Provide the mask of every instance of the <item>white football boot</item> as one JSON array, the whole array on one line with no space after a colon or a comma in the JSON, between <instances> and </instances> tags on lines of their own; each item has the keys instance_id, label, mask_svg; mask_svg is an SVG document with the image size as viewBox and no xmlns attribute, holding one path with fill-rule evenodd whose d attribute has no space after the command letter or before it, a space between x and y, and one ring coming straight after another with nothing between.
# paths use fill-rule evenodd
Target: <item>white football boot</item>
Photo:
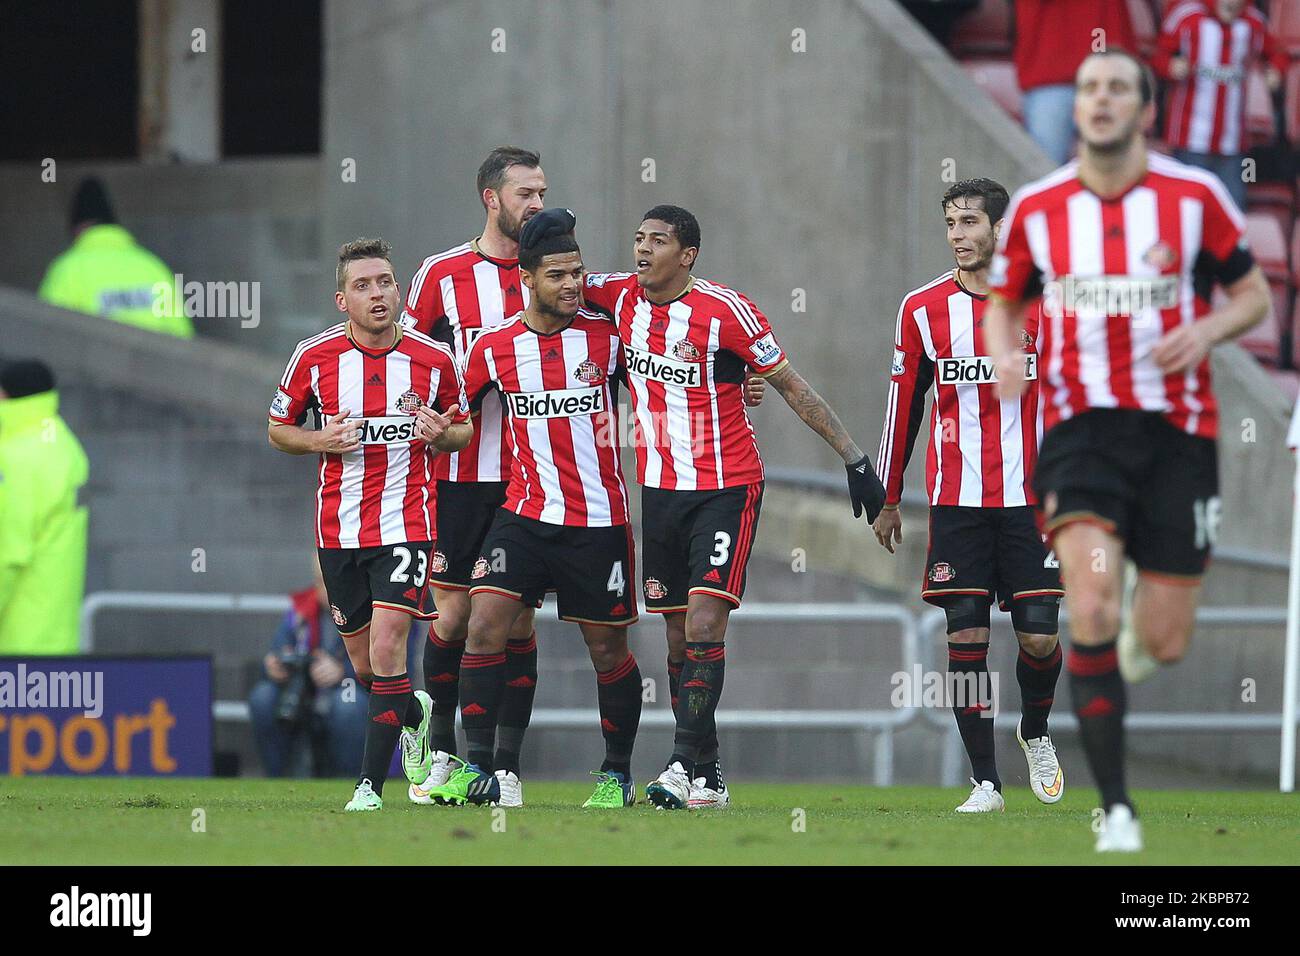
<instances>
[{"instance_id":1,"label":"white football boot","mask_svg":"<svg viewBox=\"0 0 1300 956\"><path fill-rule=\"evenodd\" d=\"M1125 568L1121 613L1121 628L1117 640L1117 649L1119 668L1122 677L1127 683L1134 684L1149 680L1159 669L1159 662L1146 651L1137 635L1133 623L1133 605L1138 576L1136 566L1133 562L1127 561Z\"/></svg>"},{"instance_id":2,"label":"white football boot","mask_svg":"<svg viewBox=\"0 0 1300 956\"><path fill-rule=\"evenodd\" d=\"M729 805L729 793L725 781L720 780L718 789L707 788L704 776L693 779L689 794L687 804L688 809L692 810L715 809L726 809Z\"/></svg>"},{"instance_id":3,"label":"white football boot","mask_svg":"<svg viewBox=\"0 0 1300 956\"><path fill-rule=\"evenodd\" d=\"M1004 800L991 781L978 782L971 778L971 782L974 786L973 790L964 803L954 809L956 813L970 813L1003 812L1005 808Z\"/></svg>"},{"instance_id":4,"label":"white football boot","mask_svg":"<svg viewBox=\"0 0 1300 956\"><path fill-rule=\"evenodd\" d=\"M345 811L352 812L376 811L382 809L382 799L373 789L371 782L368 778L363 778L355 789L353 798L345 806Z\"/></svg>"},{"instance_id":5,"label":"white football boot","mask_svg":"<svg viewBox=\"0 0 1300 956\"><path fill-rule=\"evenodd\" d=\"M1098 835L1095 846L1096 852L1140 852L1143 848L1143 844L1140 824L1127 806L1116 804L1106 813L1101 831Z\"/></svg>"},{"instance_id":6,"label":"white football boot","mask_svg":"<svg viewBox=\"0 0 1300 956\"><path fill-rule=\"evenodd\" d=\"M674 762L646 787L647 800L659 809L687 809L692 783L680 762Z\"/></svg>"},{"instance_id":7,"label":"white football boot","mask_svg":"<svg viewBox=\"0 0 1300 956\"><path fill-rule=\"evenodd\" d=\"M497 770L495 774L500 786L500 797L495 806L506 808L518 808L524 805L521 781L513 771Z\"/></svg>"},{"instance_id":8,"label":"white football boot","mask_svg":"<svg viewBox=\"0 0 1300 956\"><path fill-rule=\"evenodd\" d=\"M429 774L421 784L412 783L408 787L408 797L411 802L422 805L431 805L436 803L431 794L433 789L443 786L449 778L452 770L452 757L448 752L434 750L431 754Z\"/></svg>"},{"instance_id":9,"label":"white football boot","mask_svg":"<svg viewBox=\"0 0 1300 956\"><path fill-rule=\"evenodd\" d=\"M1064 791L1064 777L1058 761L1056 750L1048 734L1027 740L1022 736L1021 727L1018 722L1016 732L1016 738L1027 758L1031 789L1041 803L1050 804L1057 802L1062 798Z\"/></svg>"}]
</instances>

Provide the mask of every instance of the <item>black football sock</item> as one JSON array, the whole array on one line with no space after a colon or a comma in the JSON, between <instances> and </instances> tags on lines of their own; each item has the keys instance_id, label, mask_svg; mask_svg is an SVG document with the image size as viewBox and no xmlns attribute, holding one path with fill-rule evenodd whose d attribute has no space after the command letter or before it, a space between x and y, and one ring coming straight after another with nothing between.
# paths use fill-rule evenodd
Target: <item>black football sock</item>
<instances>
[{"instance_id":1,"label":"black football sock","mask_svg":"<svg viewBox=\"0 0 1300 956\"><path fill-rule=\"evenodd\" d=\"M972 775L978 784L990 780L997 791L1001 792L1001 782L996 769L994 723L991 717L991 701L986 699L988 690L987 643L960 643L948 642L948 684L952 692L952 706L961 737L972 766Z\"/></svg>"},{"instance_id":2,"label":"black football sock","mask_svg":"<svg viewBox=\"0 0 1300 956\"><path fill-rule=\"evenodd\" d=\"M506 655L505 689L502 697L497 734L497 746L494 763L496 769L510 771L519 774L521 747L532 713L537 681L537 651L535 631L525 640L511 640L507 642Z\"/></svg>"},{"instance_id":3,"label":"black football sock","mask_svg":"<svg viewBox=\"0 0 1300 956\"><path fill-rule=\"evenodd\" d=\"M680 762L689 777L693 778L700 751L710 732L723 687L725 672L725 648L722 642L688 642L686 657L682 670L678 704L675 710L676 728L673 754L669 762Z\"/></svg>"},{"instance_id":4,"label":"black football sock","mask_svg":"<svg viewBox=\"0 0 1300 956\"><path fill-rule=\"evenodd\" d=\"M365 737L361 778L369 778L375 793L381 794L402 726L402 715L406 713L412 698L411 686L407 674L404 672L397 676L374 676L368 703L368 719Z\"/></svg>"},{"instance_id":5,"label":"black football sock","mask_svg":"<svg viewBox=\"0 0 1300 956\"><path fill-rule=\"evenodd\" d=\"M667 670L669 683L670 697L670 704L675 714L678 701L681 675L684 664L684 661L675 661L670 657L667 661Z\"/></svg>"},{"instance_id":6,"label":"black football sock","mask_svg":"<svg viewBox=\"0 0 1300 956\"><path fill-rule=\"evenodd\" d=\"M706 781L705 786L716 789L721 779L721 772L718 763L718 743L716 731L716 722L711 727L705 740L701 745L699 760L694 772L694 776L703 776ZM675 712L678 700L683 661L675 661L670 657L667 661L671 705Z\"/></svg>"},{"instance_id":7,"label":"black football sock","mask_svg":"<svg viewBox=\"0 0 1300 956\"><path fill-rule=\"evenodd\" d=\"M461 718L466 735L468 761L489 774L493 771L493 751L498 718L505 685L506 656L504 652L493 654L474 654L467 652L462 656L461 675Z\"/></svg>"},{"instance_id":8,"label":"black football sock","mask_svg":"<svg viewBox=\"0 0 1300 956\"><path fill-rule=\"evenodd\" d=\"M1118 668L1116 644L1114 640L1094 647L1072 643L1068 661L1072 702L1080 726L1080 733L1089 765L1100 793L1104 810L1119 803L1133 809L1126 790L1124 775L1124 736L1123 719L1126 708L1126 689Z\"/></svg>"},{"instance_id":9,"label":"black football sock","mask_svg":"<svg viewBox=\"0 0 1300 956\"><path fill-rule=\"evenodd\" d=\"M368 696L372 690L373 678L365 678L357 677L357 683Z\"/></svg>"},{"instance_id":10,"label":"black football sock","mask_svg":"<svg viewBox=\"0 0 1300 956\"><path fill-rule=\"evenodd\" d=\"M458 702L461 661L465 646L464 642L454 643L443 641L436 632L436 626L431 625L424 652L423 663L425 687L433 702L429 741L431 749L456 754L455 716Z\"/></svg>"},{"instance_id":11,"label":"black football sock","mask_svg":"<svg viewBox=\"0 0 1300 956\"><path fill-rule=\"evenodd\" d=\"M600 769L604 771L616 771L622 773L625 779L630 779L631 758L642 709L642 679L635 657L630 652L625 659L608 672L597 673L598 689L598 704L606 750L605 758Z\"/></svg>"},{"instance_id":12,"label":"black football sock","mask_svg":"<svg viewBox=\"0 0 1300 956\"><path fill-rule=\"evenodd\" d=\"M1032 656L1022 647L1019 652L1016 668L1016 673L1022 697L1021 735L1026 741L1048 734L1048 719L1054 700L1055 690L1062 667L1063 657L1059 641L1050 653L1042 658Z\"/></svg>"}]
</instances>

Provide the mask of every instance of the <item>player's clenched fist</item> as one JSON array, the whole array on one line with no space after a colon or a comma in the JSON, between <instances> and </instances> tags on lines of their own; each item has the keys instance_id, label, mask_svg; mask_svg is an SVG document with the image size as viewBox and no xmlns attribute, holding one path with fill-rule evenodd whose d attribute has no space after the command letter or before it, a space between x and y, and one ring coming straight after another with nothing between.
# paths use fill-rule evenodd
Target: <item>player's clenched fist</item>
<instances>
[{"instance_id":1,"label":"player's clenched fist","mask_svg":"<svg viewBox=\"0 0 1300 956\"><path fill-rule=\"evenodd\" d=\"M439 413L427 405L423 405L416 411L416 435L422 440L431 445L441 437L452 423L451 417Z\"/></svg>"},{"instance_id":2,"label":"player's clenched fist","mask_svg":"<svg viewBox=\"0 0 1300 956\"><path fill-rule=\"evenodd\" d=\"M360 447L360 429L358 420L348 420L351 409L341 409L338 415L319 431L317 441L318 451L331 454L344 454L354 451Z\"/></svg>"}]
</instances>

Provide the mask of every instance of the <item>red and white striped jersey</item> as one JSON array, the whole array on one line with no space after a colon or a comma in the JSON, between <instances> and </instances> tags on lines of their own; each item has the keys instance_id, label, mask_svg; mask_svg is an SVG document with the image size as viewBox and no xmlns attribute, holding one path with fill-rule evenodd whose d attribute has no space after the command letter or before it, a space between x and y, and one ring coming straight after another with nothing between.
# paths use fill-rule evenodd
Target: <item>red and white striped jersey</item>
<instances>
[{"instance_id":1,"label":"red and white striped jersey","mask_svg":"<svg viewBox=\"0 0 1300 956\"><path fill-rule=\"evenodd\" d=\"M1193 0L1175 5L1165 18L1153 65L1160 75L1169 80L1169 62L1175 56L1187 59L1191 71L1185 80L1174 82L1168 93L1166 137L1171 146L1199 153L1236 156L1246 151L1244 136L1248 69L1261 59L1270 61L1284 73L1288 62L1287 54L1269 31L1265 16L1251 5L1239 16L1225 25L1204 3Z\"/></svg>"},{"instance_id":2,"label":"red and white striped jersey","mask_svg":"<svg viewBox=\"0 0 1300 956\"><path fill-rule=\"evenodd\" d=\"M503 324L528 305L528 292L520 279L517 259L501 260L491 258L481 252L475 239L439 254L427 257L413 276L401 322L451 347L463 371L473 341L485 331ZM466 448L454 454L440 456L435 462L434 478L456 481L504 481L510 473L509 443L503 427L502 408L498 397L485 397L473 440Z\"/></svg>"},{"instance_id":3,"label":"red and white striped jersey","mask_svg":"<svg viewBox=\"0 0 1300 956\"><path fill-rule=\"evenodd\" d=\"M716 283L693 277L682 294L669 303L655 304L646 299L635 276L627 273L588 274L583 294L588 304L614 317L623 346L635 422L632 438L637 453L638 482L649 487L673 490L712 490L754 483L763 479L764 471L755 436L743 404L742 388L749 369L767 376L787 365L787 359L764 314L742 294Z\"/></svg>"},{"instance_id":4,"label":"red and white striped jersey","mask_svg":"<svg viewBox=\"0 0 1300 956\"><path fill-rule=\"evenodd\" d=\"M1037 503L1031 489L1031 474L1041 436L1035 343L1037 320L1026 323L1024 342L1029 387L1019 399L998 400L994 364L985 347L982 322L987 298L966 291L952 270L906 295L899 309L883 433L878 458L878 472L886 488L887 504L900 501L904 474L922 420L926 393L931 393L930 441L926 467L926 484L929 504L971 507L1019 507Z\"/></svg>"},{"instance_id":5,"label":"red and white striped jersey","mask_svg":"<svg viewBox=\"0 0 1300 956\"><path fill-rule=\"evenodd\" d=\"M504 507L520 515L550 524L591 527L620 526L629 522L627 495L620 464L614 382L623 374L618 333L607 317L580 310L571 324L546 336L529 328L522 313L504 325L476 337L465 370L466 393L473 407L496 388L501 394L511 446L511 471Z\"/></svg>"},{"instance_id":6,"label":"red and white striped jersey","mask_svg":"<svg viewBox=\"0 0 1300 956\"><path fill-rule=\"evenodd\" d=\"M316 410L323 426L345 409L361 424L361 445L355 452L320 455L316 518L318 546L331 549L364 548L432 540L433 487L430 482L434 451L414 436L415 410L425 404L461 423L469 420L468 408L454 356L446 346L414 331L397 330L397 340L387 351L373 352L356 345L344 322L299 343L290 359L268 414L272 422L300 425L309 410Z\"/></svg>"},{"instance_id":7,"label":"red and white striped jersey","mask_svg":"<svg viewBox=\"0 0 1300 956\"><path fill-rule=\"evenodd\" d=\"M1012 198L989 278L994 293L1016 303L1041 298L1040 371L1045 429L1087 408L1125 408L1162 412L1173 425L1195 436L1214 437L1217 431L1217 410L1208 357L1187 373L1163 374L1151 353L1165 333L1207 314L1212 283L1238 279L1251 265L1244 237L1244 219L1217 176L1155 153L1148 153L1146 174L1120 196L1103 200L1080 182L1077 161L1019 189Z\"/></svg>"}]
</instances>

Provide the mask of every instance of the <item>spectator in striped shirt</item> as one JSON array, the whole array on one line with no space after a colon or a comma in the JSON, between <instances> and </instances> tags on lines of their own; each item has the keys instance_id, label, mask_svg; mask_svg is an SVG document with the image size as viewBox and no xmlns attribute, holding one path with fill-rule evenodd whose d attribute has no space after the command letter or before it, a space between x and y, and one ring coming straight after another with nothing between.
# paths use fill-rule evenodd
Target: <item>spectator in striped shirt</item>
<instances>
[{"instance_id":1,"label":"spectator in striped shirt","mask_svg":"<svg viewBox=\"0 0 1300 956\"><path fill-rule=\"evenodd\" d=\"M1173 82L1168 92L1165 137L1179 160L1211 171L1223 181L1239 208L1246 206L1246 185L1241 164L1246 150L1246 107L1249 70L1261 64L1269 90L1280 89L1289 56L1270 32L1264 15L1246 0L1189 0L1172 7L1164 22L1152 66L1160 77Z\"/></svg>"}]
</instances>

